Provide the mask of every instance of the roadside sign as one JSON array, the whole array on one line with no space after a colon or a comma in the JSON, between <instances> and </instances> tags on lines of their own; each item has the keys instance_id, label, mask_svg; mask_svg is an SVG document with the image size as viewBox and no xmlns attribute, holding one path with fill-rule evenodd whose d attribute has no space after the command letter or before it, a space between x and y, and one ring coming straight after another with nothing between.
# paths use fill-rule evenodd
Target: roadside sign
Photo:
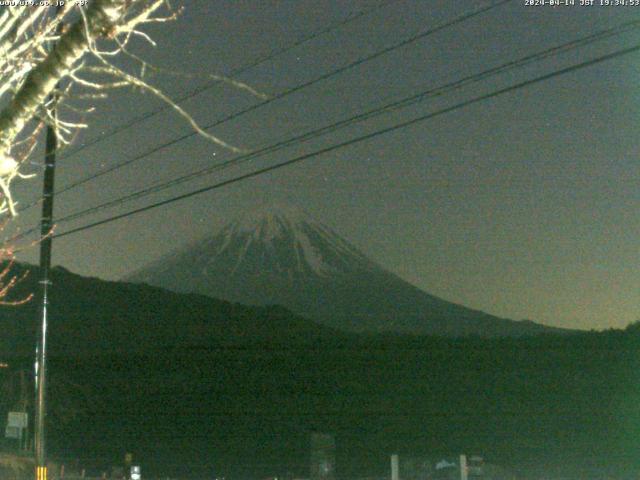
<instances>
[{"instance_id":1,"label":"roadside sign","mask_svg":"<svg viewBox=\"0 0 640 480\"><path fill-rule=\"evenodd\" d=\"M5 432L5 437L12 439L23 439L23 431L27 428L28 422L28 417L27 413L23 412L9 412Z\"/></svg>"},{"instance_id":2,"label":"roadside sign","mask_svg":"<svg viewBox=\"0 0 640 480\"><path fill-rule=\"evenodd\" d=\"M25 412L9 412L8 417L7 426L22 429L26 428L28 424L28 414Z\"/></svg>"},{"instance_id":3,"label":"roadside sign","mask_svg":"<svg viewBox=\"0 0 640 480\"><path fill-rule=\"evenodd\" d=\"M140 470L140 466L132 466L131 468L130 475L130 479L133 480L140 480L141 478Z\"/></svg>"}]
</instances>

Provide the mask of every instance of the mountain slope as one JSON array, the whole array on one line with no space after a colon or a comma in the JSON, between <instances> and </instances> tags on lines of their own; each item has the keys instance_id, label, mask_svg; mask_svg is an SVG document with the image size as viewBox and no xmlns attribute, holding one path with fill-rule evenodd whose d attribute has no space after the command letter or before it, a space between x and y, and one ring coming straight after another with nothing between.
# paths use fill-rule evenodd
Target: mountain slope
<instances>
[{"instance_id":1,"label":"mountain slope","mask_svg":"<svg viewBox=\"0 0 640 480\"><path fill-rule=\"evenodd\" d=\"M529 322L514 322L451 303L422 291L369 259L352 245L326 226L313 220L298 210L277 207L262 209L226 226L214 235L198 243L174 252L128 277L128 281L146 283L183 293L194 292L246 304L261 305L280 304L295 312L336 328L364 332L388 331L415 334L500 336L532 334L556 330Z\"/></svg>"},{"instance_id":2,"label":"mountain slope","mask_svg":"<svg viewBox=\"0 0 640 480\"><path fill-rule=\"evenodd\" d=\"M242 344L263 344L273 346L295 343L300 344L318 343L324 339L340 337L339 333L293 314L281 307L252 307L235 304L196 294L184 295L145 285L134 285L121 282L110 282L77 275L57 266L52 271L52 287L50 299L49 339L53 354L107 354L115 352L139 353L154 350L184 346L220 346ZM40 315L39 301L33 300L21 306L0 306L0 354L29 355L33 352ZM15 264L13 273L20 276L25 268L29 270L28 277L11 292L11 299L25 298L29 293L37 292L38 268Z\"/></svg>"}]
</instances>

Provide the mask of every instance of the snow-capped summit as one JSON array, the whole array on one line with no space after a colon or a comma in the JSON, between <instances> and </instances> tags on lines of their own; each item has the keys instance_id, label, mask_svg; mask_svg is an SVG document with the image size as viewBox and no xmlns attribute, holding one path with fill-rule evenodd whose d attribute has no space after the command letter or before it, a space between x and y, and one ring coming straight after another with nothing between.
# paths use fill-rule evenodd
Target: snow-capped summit
<instances>
[{"instance_id":1,"label":"snow-capped summit","mask_svg":"<svg viewBox=\"0 0 640 480\"><path fill-rule=\"evenodd\" d=\"M277 235L284 225L294 226L304 223L310 223L310 217L303 209L286 204L265 204L258 206L251 210L246 212L230 224L236 231L254 231L263 229Z\"/></svg>"},{"instance_id":2,"label":"snow-capped summit","mask_svg":"<svg viewBox=\"0 0 640 480\"><path fill-rule=\"evenodd\" d=\"M241 237L246 239L245 244L238 257L238 265L250 249L254 242L259 242L272 247L267 254L274 252L276 248L275 242L286 242L295 256L293 266L300 272L304 272L306 268L318 275L325 275L333 272L335 268L326 261L313 243L310 238L313 232L321 232L324 227L309 221L308 217L302 210L292 207L267 205L248 212L225 229L225 238L229 240L225 245L229 245L231 239ZM279 270L287 267L279 264ZM271 258L276 262L281 263L275 258Z\"/></svg>"},{"instance_id":3,"label":"snow-capped summit","mask_svg":"<svg viewBox=\"0 0 640 480\"><path fill-rule=\"evenodd\" d=\"M202 271L206 276L210 266L213 271L220 263L220 255L232 255L236 263L229 273L235 274L247 265L255 266L260 265L263 274L269 271L288 272L289 277L301 281L304 275L326 276L332 274L344 273L354 268L376 268L363 255L328 227L311 219L307 213L300 209L286 206L267 205L248 212L225 226L220 233L207 240L207 259L202 258L206 269ZM215 255L209 255L215 243ZM195 245L195 251L202 249ZM255 258L258 253L260 258Z\"/></svg>"},{"instance_id":4,"label":"snow-capped summit","mask_svg":"<svg viewBox=\"0 0 640 480\"><path fill-rule=\"evenodd\" d=\"M297 313L337 328L361 331L390 331L411 333L457 335L476 334L485 336L522 334L543 331L545 327L529 322L516 322L499 318L445 301L420 290L374 262L329 227L310 218L303 210L281 205L268 205L253 210L228 224L212 236L164 257L130 276L129 281L142 282L180 292L197 293L236 302L253 305L279 304Z\"/></svg>"}]
</instances>

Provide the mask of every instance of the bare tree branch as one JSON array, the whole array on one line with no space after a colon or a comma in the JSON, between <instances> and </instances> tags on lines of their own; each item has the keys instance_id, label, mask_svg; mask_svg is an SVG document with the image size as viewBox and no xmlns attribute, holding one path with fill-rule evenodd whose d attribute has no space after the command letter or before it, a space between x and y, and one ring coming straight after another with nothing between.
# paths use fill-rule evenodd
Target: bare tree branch
<instances>
[{"instance_id":1,"label":"bare tree branch","mask_svg":"<svg viewBox=\"0 0 640 480\"><path fill-rule=\"evenodd\" d=\"M45 60L34 68L28 75L20 88L9 104L0 113L0 147L7 152L18 134L31 119L55 88L57 83L68 74L73 66L89 49L89 43L100 37L112 35L116 26L120 21L131 3L137 3L126 0L95 0L88 9L84 17L86 21L78 20L61 37Z\"/></svg>"},{"instance_id":2,"label":"bare tree branch","mask_svg":"<svg viewBox=\"0 0 640 480\"><path fill-rule=\"evenodd\" d=\"M201 128L193 117L161 90L144 79L144 72L148 70L156 74L176 74L149 64L130 50L140 41L156 46L154 40L141 29L146 25L174 20L181 11L172 9L166 0L93 0L88 7L70 1L54 12L53 8L33 8L18 6L0 11L0 150L0 218L7 213L11 217L16 215L16 202L12 197L11 188L13 180L33 177L19 171L25 159L35 148L38 133L44 124L56 128L58 148L70 144L81 129L87 128L86 114L95 109L94 103L116 89L131 87L149 92L168 104L202 137L224 148L237 152L243 151ZM267 97L242 82L221 76L204 74L209 78L224 82L262 98ZM125 56L135 61L140 74L131 73L114 60L117 56ZM19 155L15 150L24 142L29 147Z\"/></svg>"}]
</instances>

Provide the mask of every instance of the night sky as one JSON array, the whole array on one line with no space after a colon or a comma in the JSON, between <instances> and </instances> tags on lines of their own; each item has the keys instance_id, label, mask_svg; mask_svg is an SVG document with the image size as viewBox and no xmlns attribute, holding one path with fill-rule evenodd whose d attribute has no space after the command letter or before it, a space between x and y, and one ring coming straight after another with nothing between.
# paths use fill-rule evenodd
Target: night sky
<instances>
[{"instance_id":1,"label":"night sky","mask_svg":"<svg viewBox=\"0 0 640 480\"><path fill-rule=\"evenodd\" d=\"M639 186L640 52L560 76L240 183L54 241L54 262L80 274L116 280L175 248L209 234L240 212L259 204L275 202L297 205L341 234L376 261L422 289L450 301L500 316L580 329L622 327L640 318L640 190ZM235 1L188 0L180 20L148 29L159 45L154 49L139 41L134 50L150 62L177 73L227 74L363 10L375 10L240 74L237 78L271 96L491 2L469 1L398 0L389 2L345 0ZM514 1L292 94L215 128L212 132L243 149L255 149L395 100L640 17L640 7L610 6L525 6L525 0ZM58 233L339 142L613 51L640 43L639 31L633 30L336 132L152 196L58 226ZM55 198L57 218L236 156L232 153L194 136ZM166 111L59 161L58 188L189 132L190 127L173 112ZM118 125L162 105L153 95L116 91L90 119L92 127L78 139L77 146L105 134ZM218 84L182 104L203 125L261 101L242 90ZM205 76L159 75L148 79L174 98L210 82ZM15 193L24 205L39 197L40 181L23 181ZM27 230L38 221L38 207L25 211L15 225ZM37 262L37 248L25 252L20 258Z\"/></svg>"}]
</instances>

